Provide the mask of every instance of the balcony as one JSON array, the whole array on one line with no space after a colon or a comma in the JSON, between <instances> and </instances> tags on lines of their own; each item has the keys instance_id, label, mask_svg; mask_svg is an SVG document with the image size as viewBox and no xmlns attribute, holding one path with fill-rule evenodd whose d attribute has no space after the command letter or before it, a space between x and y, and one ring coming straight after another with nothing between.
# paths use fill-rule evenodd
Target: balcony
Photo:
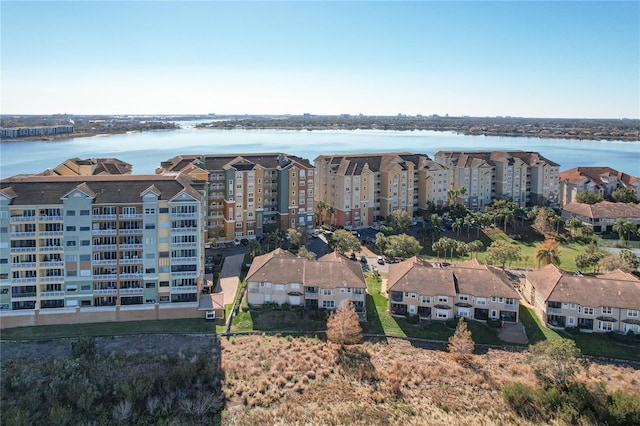
<instances>
[{"instance_id":1,"label":"balcony","mask_svg":"<svg viewBox=\"0 0 640 426\"><path fill-rule=\"evenodd\" d=\"M35 216L12 216L10 219L11 222L35 222L36 220Z\"/></svg>"},{"instance_id":2,"label":"balcony","mask_svg":"<svg viewBox=\"0 0 640 426\"><path fill-rule=\"evenodd\" d=\"M11 281L13 283L32 283L36 282L37 278L35 277L25 277L21 278L12 278Z\"/></svg>"},{"instance_id":3,"label":"balcony","mask_svg":"<svg viewBox=\"0 0 640 426\"><path fill-rule=\"evenodd\" d=\"M116 295L117 293L117 289L94 289L93 292L94 295Z\"/></svg>"},{"instance_id":4,"label":"balcony","mask_svg":"<svg viewBox=\"0 0 640 426\"><path fill-rule=\"evenodd\" d=\"M94 220L116 220L116 215L114 214L103 214L101 215L93 215L92 218Z\"/></svg>"},{"instance_id":5,"label":"balcony","mask_svg":"<svg viewBox=\"0 0 640 426\"><path fill-rule=\"evenodd\" d=\"M94 244L92 248L94 249L92 250L107 251L113 251L117 249L117 246L114 244ZM121 246L121 248L125 248L123 247Z\"/></svg>"},{"instance_id":6,"label":"balcony","mask_svg":"<svg viewBox=\"0 0 640 426\"><path fill-rule=\"evenodd\" d=\"M171 228L171 232L174 233L196 233L198 232L198 228L196 227L186 227L182 228Z\"/></svg>"},{"instance_id":7,"label":"balcony","mask_svg":"<svg viewBox=\"0 0 640 426\"><path fill-rule=\"evenodd\" d=\"M40 252L49 252L60 251L64 251L64 248L61 246L41 246L39 249Z\"/></svg>"},{"instance_id":8,"label":"balcony","mask_svg":"<svg viewBox=\"0 0 640 426\"><path fill-rule=\"evenodd\" d=\"M561 308L547 307L547 313L552 314L558 314L562 313L562 309Z\"/></svg>"},{"instance_id":9,"label":"balcony","mask_svg":"<svg viewBox=\"0 0 640 426\"><path fill-rule=\"evenodd\" d=\"M117 274L94 274L93 277L94 280L110 280L110 281L118 279L117 278Z\"/></svg>"},{"instance_id":10,"label":"balcony","mask_svg":"<svg viewBox=\"0 0 640 426\"><path fill-rule=\"evenodd\" d=\"M18 238L34 238L35 236L35 232L11 232L11 237Z\"/></svg>"},{"instance_id":11,"label":"balcony","mask_svg":"<svg viewBox=\"0 0 640 426\"><path fill-rule=\"evenodd\" d=\"M63 221L63 217L61 216L40 216L39 220L42 222L46 222Z\"/></svg>"},{"instance_id":12,"label":"balcony","mask_svg":"<svg viewBox=\"0 0 640 426\"><path fill-rule=\"evenodd\" d=\"M11 253L35 253L36 251L36 247L11 247Z\"/></svg>"},{"instance_id":13,"label":"balcony","mask_svg":"<svg viewBox=\"0 0 640 426\"><path fill-rule=\"evenodd\" d=\"M179 272L171 272L171 277L192 277L194 278L198 276L198 271L181 271Z\"/></svg>"},{"instance_id":14,"label":"balcony","mask_svg":"<svg viewBox=\"0 0 640 426\"><path fill-rule=\"evenodd\" d=\"M179 243L175 242L173 242L169 244L171 248L189 248L198 247L198 243L196 242L183 242Z\"/></svg>"},{"instance_id":15,"label":"balcony","mask_svg":"<svg viewBox=\"0 0 640 426\"><path fill-rule=\"evenodd\" d=\"M40 295L42 297L63 297L65 296L65 292L63 291L43 291L45 292L41 292Z\"/></svg>"},{"instance_id":16,"label":"balcony","mask_svg":"<svg viewBox=\"0 0 640 426\"><path fill-rule=\"evenodd\" d=\"M64 261L60 260L51 260L47 261L41 261L40 264L41 267L63 267L64 265Z\"/></svg>"},{"instance_id":17,"label":"balcony","mask_svg":"<svg viewBox=\"0 0 640 426\"><path fill-rule=\"evenodd\" d=\"M134 229L119 229L119 234L122 235L140 235L143 233L143 229L141 228L138 228Z\"/></svg>"},{"instance_id":18,"label":"balcony","mask_svg":"<svg viewBox=\"0 0 640 426\"><path fill-rule=\"evenodd\" d=\"M144 293L144 289L142 288L123 288L125 289L120 289L120 294L123 295L139 294L143 294Z\"/></svg>"},{"instance_id":19,"label":"balcony","mask_svg":"<svg viewBox=\"0 0 640 426\"><path fill-rule=\"evenodd\" d=\"M58 237L63 236L63 231L61 230L57 231L41 231L39 234L40 237Z\"/></svg>"},{"instance_id":20,"label":"balcony","mask_svg":"<svg viewBox=\"0 0 640 426\"><path fill-rule=\"evenodd\" d=\"M92 265L110 265L115 266L117 263L117 259L95 259L93 260L92 261Z\"/></svg>"},{"instance_id":21,"label":"balcony","mask_svg":"<svg viewBox=\"0 0 640 426\"><path fill-rule=\"evenodd\" d=\"M40 282L63 282L64 280L64 276L60 275L61 276L50 276L42 277L40 278Z\"/></svg>"},{"instance_id":22,"label":"balcony","mask_svg":"<svg viewBox=\"0 0 640 426\"><path fill-rule=\"evenodd\" d=\"M182 293L193 293L197 291L197 286L174 286L170 287L171 294Z\"/></svg>"},{"instance_id":23,"label":"balcony","mask_svg":"<svg viewBox=\"0 0 640 426\"><path fill-rule=\"evenodd\" d=\"M120 279L141 279L143 278L143 274L141 273L121 273L120 275Z\"/></svg>"},{"instance_id":24,"label":"balcony","mask_svg":"<svg viewBox=\"0 0 640 426\"><path fill-rule=\"evenodd\" d=\"M196 264L197 262L197 258L195 257L172 257L171 259L171 263L174 264L185 264L183 263L192 264Z\"/></svg>"},{"instance_id":25,"label":"balcony","mask_svg":"<svg viewBox=\"0 0 640 426\"><path fill-rule=\"evenodd\" d=\"M120 250L129 250L142 249L144 245L140 244L120 244L119 246Z\"/></svg>"},{"instance_id":26,"label":"balcony","mask_svg":"<svg viewBox=\"0 0 640 426\"><path fill-rule=\"evenodd\" d=\"M92 231L92 235L116 235L117 230L115 229L93 229Z\"/></svg>"},{"instance_id":27,"label":"balcony","mask_svg":"<svg viewBox=\"0 0 640 426\"><path fill-rule=\"evenodd\" d=\"M13 268L30 268L32 269L36 267L36 263L34 262L23 262L21 263L12 263L11 266Z\"/></svg>"},{"instance_id":28,"label":"balcony","mask_svg":"<svg viewBox=\"0 0 640 426\"><path fill-rule=\"evenodd\" d=\"M120 214L119 217L121 219L142 219L144 215L140 214Z\"/></svg>"},{"instance_id":29,"label":"balcony","mask_svg":"<svg viewBox=\"0 0 640 426\"><path fill-rule=\"evenodd\" d=\"M141 264L143 263L143 259L141 258L122 258L124 259L119 259L119 263L122 264Z\"/></svg>"},{"instance_id":30,"label":"balcony","mask_svg":"<svg viewBox=\"0 0 640 426\"><path fill-rule=\"evenodd\" d=\"M171 219L197 219L198 217L198 213L196 212L192 212L194 213L171 213L170 216Z\"/></svg>"}]
</instances>

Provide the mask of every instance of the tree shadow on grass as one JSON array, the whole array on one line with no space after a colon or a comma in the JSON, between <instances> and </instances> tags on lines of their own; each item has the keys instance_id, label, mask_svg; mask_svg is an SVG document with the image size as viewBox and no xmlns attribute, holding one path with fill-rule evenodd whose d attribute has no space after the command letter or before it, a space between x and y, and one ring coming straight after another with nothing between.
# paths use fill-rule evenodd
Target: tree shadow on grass
<instances>
[{"instance_id":1,"label":"tree shadow on grass","mask_svg":"<svg viewBox=\"0 0 640 426\"><path fill-rule=\"evenodd\" d=\"M379 380L375 367L371 360L371 356L366 349L358 346L342 346L337 352L337 362L341 367L345 374L361 382L374 383Z\"/></svg>"},{"instance_id":2,"label":"tree shadow on grass","mask_svg":"<svg viewBox=\"0 0 640 426\"><path fill-rule=\"evenodd\" d=\"M366 300L367 320L365 323L361 323L362 328L364 333L371 334L377 334L384 335L385 333L373 298L370 294L366 294Z\"/></svg>"}]
</instances>

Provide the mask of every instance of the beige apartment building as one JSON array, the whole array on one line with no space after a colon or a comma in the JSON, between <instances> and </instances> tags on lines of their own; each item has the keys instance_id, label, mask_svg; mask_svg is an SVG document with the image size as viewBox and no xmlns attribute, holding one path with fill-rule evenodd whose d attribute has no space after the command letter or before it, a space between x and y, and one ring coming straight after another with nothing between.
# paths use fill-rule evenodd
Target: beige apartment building
<instances>
[{"instance_id":1,"label":"beige apartment building","mask_svg":"<svg viewBox=\"0 0 640 426\"><path fill-rule=\"evenodd\" d=\"M472 210L481 211L495 199L507 199L523 207L530 205L554 205L558 203L559 180L559 165L543 157L538 152L516 151L439 151L435 156L434 160L448 168L451 174L451 189L457 190L464 187L464 192L457 192L457 202Z\"/></svg>"},{"instance_id":2,"label":"beige apartment building","mask_svg":"<svg viewBox=\"0 0 640 426\"><path fill-rule=\"evenodd\" d=\"M561 206L574 202L577 193L584 191L592 192L601 195L606 198L610 197L611 193L618 188L626 188L632 191L640 199L640 180L637 176L632 176L608 167L576 167L571 169L564 171L559 174L559 198Z\"/></svg>"},{"instance_id":3,"label":"beige apartment building","mask_svg":"<svg viewBox=\"0 0 640 426\"><path fill-rule=\"evenodd\" d=\"M335 310L348 300L352 302L360 315L364 315L365 309L366 281L359 262L350 260L336 252L328 254L315 261L300 258L289 252L281 249L277 249L269 253L255 258L246 277L248 296L248 304L253 305L260 305L275 303L281 305L286 303L292 306L302 306L306 309L322 309Z\"/></svg>"},{"instance_id":4,"label":"beige apartment building","mask_svg":"<svg viewBox=\"0 0 640 426\"><path fill-rule=\"evenodd\" d=\"M407 211L411 216L417 215L419 209L426 209L428 201L441 205L446 204L449 184L448 170L429 159L428 155L402 152L395 153L359 154L318 156L314 161L316 170L315 191L315 199L316 205L321 202L326 209L319 212L322 216L322 220L335 226L354 227L370 225L397 210ZM333 208L333 214L327 213L329 208Z\"/></svg>"},{"instance_id":5,"label":"beige apartment building","mask_svg":"<svg viewBox=\"0 0 640 426\"><path fill-rule=\"evenodd\" d=\"M563 271L552 264L541 269L527 273L523 285L523 294L526 300L533 305L535 312L545 325L556 328L575 327L587 332L608 332L612 331L624 333L631 331L640 334L640 279L631 274L619 270L596 276L571 274Z\"/></svg>"},{"instance_id":6,"label":"beige apartment building","mask_svg":"<svg viewBox=\"0 0 640 426\"><path fill-rule=\"evenodd\" d=\"M264 225L272 224L282 231L291 228L311 228L314 223L313 207L315 170L308 160L282 153L257 153L247 154L181 155L163 162L156 172L162 174L185 173L208 182L207 189L207 225L209 238L224 241L245 238L251 239L264 235Z\"/></svg>"}]
</instances>

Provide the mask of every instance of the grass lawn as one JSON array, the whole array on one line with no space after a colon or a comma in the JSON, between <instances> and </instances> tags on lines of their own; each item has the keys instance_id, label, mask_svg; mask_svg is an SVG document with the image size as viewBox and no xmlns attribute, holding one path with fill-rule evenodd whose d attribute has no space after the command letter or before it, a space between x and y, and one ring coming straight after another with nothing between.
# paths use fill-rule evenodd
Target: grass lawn
<instances>
[{"instance_id":1,"label":"grass lawn","mask_svg":"<svg viewBox=\"0 0 640 426\"><path fill-rule=\"evenodd\" d=\"M530 344L534 344L544 340L550 340L562 338L557 332L543 325L533 309L520 304L519 313L520 320L525 327L528 339Z\"/></svg>"},{"instance_id":2,"label":"grass lawn","mask_svg":"<svg viewBox=\"0 0 640 426\"><path fill-rule=\"evenodd\" d=\"M8 340L37 339L60 338L72 337L121 335L152 334L166 333L170 334L193 333L211 333L218 332L220 327L224 328L223 320L208 321L201 318L183 319L123 322L96 323L65 325L56 325L10 328L2 330L1 338Z\"/></svg>"},{"instance_id":3,"label":"grass lawn","mask_svg":"<svg viewBox=\"0 0 640 426\"><path fill-rule=\"evenodd\" d=\"M485 231L486 235L493 241L500 240L504 240L520 247L521 251L522 260L506 266L513 267L523 267L529 269L536 269L538 265L535 259L535 248L544 240L539 236L525 236L520 240L513 240L499 228L491 228ZM577 270L574 260L576 256L585 252L588 245L575 242L565 243L560 245L560 267L566 271L573 272ZM484 263L485 261L485 253L483 252L478 254L478 259Z\"/></svg>"}]
</instances>

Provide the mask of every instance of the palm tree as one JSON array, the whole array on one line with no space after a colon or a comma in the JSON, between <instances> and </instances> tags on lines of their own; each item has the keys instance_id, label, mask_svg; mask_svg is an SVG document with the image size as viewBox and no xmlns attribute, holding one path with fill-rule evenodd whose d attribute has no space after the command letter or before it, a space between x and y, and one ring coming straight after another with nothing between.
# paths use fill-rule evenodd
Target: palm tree
<instances>
[{"instance_id":1,"label":"palm tree","mask_svg":"<svg viewBox=\"0 0 640 426\"><path fill-rule=\"evenodd\" d=\"M556 241L551 239L547 239L536 248L535 253L535 257L538 262L538 267L540 267L540 263L544 263L545 265L552 264L556 265L556 266L560 265L560 244Z\"/></svg>"},{"instance_id":2,"label":"palm tree","mask_svg":"<svg viewBox=\"0 0 640 426\"><path fill-rule=\"evenodd\" d=\"M327 206L326 205L323 201L318 201L316 205L316 207L318 215L318 225L322 224L323 222L323 213Z\"/></svg>"},{"instance_id":3,"label":"palm tree","mask_svg":"<svg viewBox=\"0 0 640 426\"><path fill-rule=\"evenodd\" d=\"M572 217L568 219L567 219L565 223L565 225L571 229L571 233L573 237L576 235L578 230L583 227L582 220L577 217Z\"/></svg>"},{"instance_id":4,"label":"palm tree","mask_svg":"<svg viewBox=\"0 0 640 426\"><path fill-rule=\"evenodd\" d=\"M456 218L453 224L452 225L452 230L456 232L458 237L460 235L460 231L462 228L464 224L464 219L462 218Z\"/></svg>"},{"instance_id":5,"label":"palm tree","mask_svg":"<svg viewBox=\"0 0 640 426\"><path fill-rule=\"evenodd\" d=\"M333 221L333 216L335 211L333 207L332 206L328 206L326 210L329 215L329 220L332 226L334 224Z\"/></svg>"},{"instance_id":6,"label":"palm tree","mask_svg":"<svg viewBox=\"0 0 640 426\"><path fill-rule=\"evenodd\" d=\"M260 243L255 239L251 239L248 244L249 253L250 252L252 257L254 257L260 252L261 248Z\"/></svg>"},{"instance_id":7,"label":"palm tree","mask_svg":"<svg viewBox=\"0 0 640 426\"><path fill-rule=\"evenodd\" d=\"M636 232L637 227L635 223L621 219L618 219L614 224L612 228L613 231L618 233L621 240L624 240L624 234L628 237L625 239L629 240L631 234Z\"/></svg>"},{"instance_id":8,"label":"palm tree","mask_svg":"<svg viewBox=\"0 0 640 426\"><path fill-rule=\"evenodd\" d=\"M443 245L442 245L441 241L437 241L432 244L432 251L436 252L437 256L438 262L440 261L440 253L443 249ZM446 256L446 252L445 250L445 254Z\"/></svg>"}]
</instances>

